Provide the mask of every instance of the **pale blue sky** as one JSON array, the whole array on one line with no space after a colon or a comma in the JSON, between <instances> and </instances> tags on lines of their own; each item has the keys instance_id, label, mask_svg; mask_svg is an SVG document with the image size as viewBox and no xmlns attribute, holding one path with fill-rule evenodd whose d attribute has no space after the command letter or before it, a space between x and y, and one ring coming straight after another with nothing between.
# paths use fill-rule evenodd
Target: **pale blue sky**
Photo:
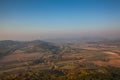
<instances>
[{"instance_id":1,"label":"pale blue sky","mask_svg":"<svg viewBox=\"0 0 120 80\"><path fill-rule=\"evenodd\" d=\"M19 40L23 40L42 39L56 38L67 37L75 37L73 36L80 37L88 36L93 37L95 36L100 37L119 37L120 31L120 1L118 0L1 0L0 3L0 12L1 10L0 17L0 40L8 39Z\"/></svg>"}]
</instances>

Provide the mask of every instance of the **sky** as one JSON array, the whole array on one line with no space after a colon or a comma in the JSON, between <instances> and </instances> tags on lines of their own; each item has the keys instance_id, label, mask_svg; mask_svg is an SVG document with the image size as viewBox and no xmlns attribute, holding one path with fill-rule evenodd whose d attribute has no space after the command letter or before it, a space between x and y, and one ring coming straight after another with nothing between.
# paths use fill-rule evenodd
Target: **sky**
<instances>
[{"instance_id":1,"label":"sky","mask_svg":"<svg viewBox=\"0 0 120 80\"><path fill-rule=\"evenodd\" d=\"M66 38L85 37L96 37L115 38L120 38L119 33L120 35L120 0L0 0L0 40L32 40L39 39Z\"/></svg>"}]
</instances>

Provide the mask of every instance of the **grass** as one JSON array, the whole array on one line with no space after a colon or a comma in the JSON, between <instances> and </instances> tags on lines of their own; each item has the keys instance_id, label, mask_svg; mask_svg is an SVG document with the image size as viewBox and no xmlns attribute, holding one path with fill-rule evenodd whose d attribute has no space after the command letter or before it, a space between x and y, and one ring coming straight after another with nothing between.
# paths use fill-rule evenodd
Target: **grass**
<instances>
[{"instance_id":1,"label":"grass","mask_svg":"<svg viewBox=\"0 0 120 80\"><path fill-rule=\"evenodd\" d=\"M67 65L59 68L63 69L74 69L76 67L73 65Z\"/></svg>"}]
</instances>

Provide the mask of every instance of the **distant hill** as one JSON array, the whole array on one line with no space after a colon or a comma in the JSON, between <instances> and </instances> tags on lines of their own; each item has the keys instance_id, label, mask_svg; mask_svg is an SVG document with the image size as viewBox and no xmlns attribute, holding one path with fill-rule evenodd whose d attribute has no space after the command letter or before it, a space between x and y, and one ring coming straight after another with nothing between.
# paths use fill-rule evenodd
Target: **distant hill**
<instances>
[{"instance_id":1,"label":"distant hill","mask_svg":"<svg viewBox=\"0 0 120 80\"><path fill-rule=\"evenodd\" d=\"M60 48L59 47L52 43L46 42L40 40L28 41L18 41L6 40L2 40L4 41L0 41L0 58L1 58L7 55L11 54L15 51L17 50L21 50L27 53L36 52L48 52L48 51L54 54L57 54L59 52Z\"/></svg>"},{"instance_id":2,"label":"distant hill","mask_svg":"<svg viewBox=\"0 0 120 80\"><path fill-rule=\"evenodd\" d=\"M110 39L99 37L72 37L74 38L70 37L72 38L61 38L51 39L47 39L44 41L54 42L58 42L56 43L60 42L64 43L73 42L71 43L80 42L95 42L102 41L106 40L105 41Z\"/></svg>"}]
</instances>

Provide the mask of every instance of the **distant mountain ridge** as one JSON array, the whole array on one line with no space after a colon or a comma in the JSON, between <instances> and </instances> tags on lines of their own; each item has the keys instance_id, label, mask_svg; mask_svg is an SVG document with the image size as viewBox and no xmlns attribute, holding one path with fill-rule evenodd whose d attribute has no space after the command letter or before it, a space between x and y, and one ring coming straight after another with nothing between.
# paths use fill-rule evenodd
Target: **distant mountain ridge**
<instances>
[{"instance_id":1,"label":"distant mountain ridge","mask_svg":"<svg viewBox=\"0 0 120 80\"><path fill-rule=\"evenodd\" d=\"M52 43L39 40L29 41L18 41L6 40L2 40L4 41L0 41L0 58L6 55L12 54L15 50L22 50L27 52L28 53L35 52L48 51L54 54L58 54L56 53L61 49L59 47Z\"/></svg>"}]
</instances>

